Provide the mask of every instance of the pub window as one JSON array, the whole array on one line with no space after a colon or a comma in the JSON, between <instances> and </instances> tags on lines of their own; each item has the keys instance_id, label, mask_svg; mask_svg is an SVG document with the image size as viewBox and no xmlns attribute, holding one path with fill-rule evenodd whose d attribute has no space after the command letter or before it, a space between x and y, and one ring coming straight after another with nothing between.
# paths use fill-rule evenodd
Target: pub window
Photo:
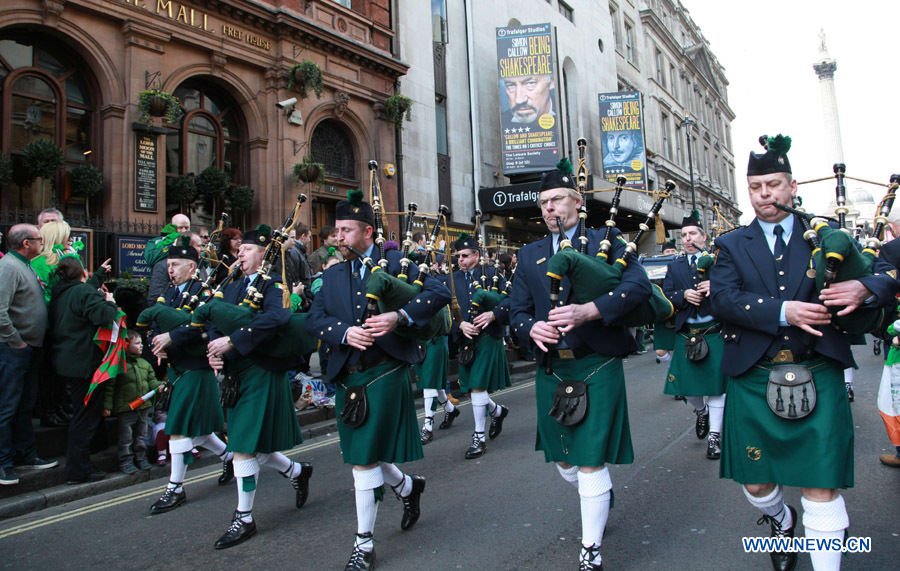
<instances>
[{"instance_id":1,"label":"pub window","mask_svg":"<svg viewBox=\"0 0 900 571\"><path fill-rule=\"evenodd\" d=\"M355 154L351 140L342 126L334 120L325 120L315 127L311 140L311 154L315 161L325 165L325 176L349 180L357 180Z\"/></svg>"},{"instance_id":2,"label":"pub window","mask_svg":"<svg viewBox=\"0 0 900 571\"><path fill-rule=\"evenodd\" d=\"M41 210L52 205L60 207L68 205L67 214L84 214L84 206L76 207L70 199L70 191L65 173L78 165L89 161L96 142L96 96L92 94L94 82L87 68L68 46L32 32L11 32L0 35L0 113L2 120L0 148L12 158L14 182L3 188L2 206ZM64 166L53 180L36 180L26 186L15 183L24 181L23 151L28 144L41 139L50 140L64 152Z\"/></svg>"}]
</instances>

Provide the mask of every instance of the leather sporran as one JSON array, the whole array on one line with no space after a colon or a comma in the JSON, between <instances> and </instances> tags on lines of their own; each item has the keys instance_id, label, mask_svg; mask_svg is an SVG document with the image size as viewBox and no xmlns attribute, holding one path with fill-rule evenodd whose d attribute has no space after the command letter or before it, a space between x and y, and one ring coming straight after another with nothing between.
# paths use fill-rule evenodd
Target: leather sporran
<instances>
[{"instance_id":1,"label":"leather sporran","mask_svg":"<svg viewBox=\"0 0 900 571\"><path fill-rule=\"evenodd\" d=\"M575 426L584 421L588 411L588 399L587 386L584 381L560 381L555 390L551 409L548 414L553 417L556 422L564 426Z\"/></svg>"},{"instance_id":2,"label":"leather sporran","mask_svg":"<svg viewBox=\"0 0 900 571\"><path fill-rule=\"evenodd\" d=\"M774 365L770 370L766 393L767 404L774 414L781 418L792 420L802 419L812 413L816 405L816 391L812 373L807 367L793 364Z\"/></svg>"},{"instance_id":3,"label":"leather sporran","mask_svg":"<svg viewBox=\"0 0 900 571\"><path fill-rule=\"evenodd\" d=\"M168 382L164 382L157 391L157 408L164 412L168 412L171 402L173 388L172 384Z\"/></svg>"},{"instance_id":4,"label":"leather sporran","mask_svg":"<svg viewBox=\"0 0 900 571\"><path fill-rule=\"evenodd\" d=\"M239 396L240 390L240 379L238 375L226 374L221 384L221 388L220 401L223 408L232 408L235 406Z\"/></svg>"},{"instance_id":5,"label":"leather sporran","mask_svg":"<svg viewBox=\"0 0 900 571\"><path fill-rule=\"evenodd\" d=\"M472 364L475 358L476 344L474 340L470 340L460 346L457 357L457 361L460 366L468 366Z\"/></svg>"},{"instance_id":6,"label":"leather sporran","mask_svg":"<svg viewBox=\"0 0 900 571\"><path fill-rule=\"evenodd\" d=\"M368 384L356 386L346 387L343 402L343 409L338 419L350 428L358 428L364 424L368 419L369 411L368 400L366 391Z\"/></svg>"},{"instance_id":7,"label":"leather sporran","mask_svg":"<svg viewBox=\"0 0 900 571\"><path fill-rule=\"evenodd\" d=\"M685 355L688 360L692 362L700 362L706 359L709 354L709 347L705 339L705 336L701 334L694 334L685 338Z\"/></svg>"}]
</instances>

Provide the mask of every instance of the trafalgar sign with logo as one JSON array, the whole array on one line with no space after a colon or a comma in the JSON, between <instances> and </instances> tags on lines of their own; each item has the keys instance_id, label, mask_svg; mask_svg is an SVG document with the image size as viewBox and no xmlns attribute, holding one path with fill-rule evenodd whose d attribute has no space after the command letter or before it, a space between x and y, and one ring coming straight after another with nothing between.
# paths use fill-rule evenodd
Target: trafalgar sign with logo
<instances>
[{"instance_id":1,"label":"trafalgar sign with logo","mask_svg":"<svg viewBox=\"0 0 900 571\"><path fill-rule=\"evenodd\" d=\"M616 183L618 176L626 177L626 187L647 190L646 169L646 156L642 131L643 127L641 99L641 92L617 92L611 93L599 94L603 179L611 183Z\"/></svg>"},{"instance_id":2,"label":"trafalgar sign with logo","mask_svg":"<svg viewBox=\"0 0 900 571\"><path fill-rule=\"evenodd\" d=\"M507 174L528 173L549 170L559 161L560 149L559 117L556 112L556 76L554 68L553 30L550 23L496 28L496 35L499 80L498 84L501 120L501 138L503 161L503 172Z\"/></svg>"}]
</instances>

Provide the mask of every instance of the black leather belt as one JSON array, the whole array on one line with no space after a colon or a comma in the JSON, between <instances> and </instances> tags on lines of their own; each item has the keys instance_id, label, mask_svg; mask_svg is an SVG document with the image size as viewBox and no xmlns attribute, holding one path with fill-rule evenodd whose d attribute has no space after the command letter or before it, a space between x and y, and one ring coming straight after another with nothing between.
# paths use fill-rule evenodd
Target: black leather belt
<instances>
[{"instance_id":1,"label":"black leather belt","mask_svg":"<svg viewBox=\"0 0 900 571\"><path fill-rule=\"evenodd\" d=\"M354 374L377 366L388 362L391 358L386 354L384 354L372 362L364 361L363 357L354 365L346 364L343 368L343 374Z\"/></svg>"},{"instance_id":2,"label":"black leather belt","mask_svg":"<svg viewBox=\"0 0 900 571\"><path fill-rule=\"evenodd\" d=\"M562 359L579 359L595 353L591 348L584 346L574 349L563 349L551 350L549 353L550 357Z\"/></svg>"}]
</instances>

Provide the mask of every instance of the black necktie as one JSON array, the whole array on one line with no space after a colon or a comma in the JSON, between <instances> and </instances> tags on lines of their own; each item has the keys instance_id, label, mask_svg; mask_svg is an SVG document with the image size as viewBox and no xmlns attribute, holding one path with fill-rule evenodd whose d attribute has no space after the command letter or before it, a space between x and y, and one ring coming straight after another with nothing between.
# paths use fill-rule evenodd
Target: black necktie
<instances>
[{"instance_id":1,"label":"black necktie","mask_svg":"<svg viewBox=\"0 0 900 571\"><path fill-rule=\"evenodd\" d=\"M354 259L352 263L353 276L356 282L361 282L362 278L361 273L361 267L362 267L360 259Z\"/></svg>"},{"instance_id":2,"label":"black necktie","mask_svg":"<svg viewBox=\"0 0 900 571\"><path fill-rule=\"evenodd\" d=\"M564 238L563 237L564 235L562 231L560 231L557 236L556 242L556 246L555 250L557 253L560 249L561 242L562 242Z\"/></svg>"},{"instance_id":3,"label":"black necktie","mask_svg":"<svg viewBox=\"0 0 900 571\"><path fill-rule=\"evenodd\" d=\"M694 255L690 255L689 258L689 264L692 269L696 269L697 268L696 261L696 256Z\"/></svg>"},{"instance_id":4,"label":"black necktie","mask_svg":"<svg viewBox=\"0 0 900 571\"><path fill-rule=\"evenodd\" d=\"M786 249L786 245L783 239L784 228L779 224L774 227L773 232L775 236L774 255L775 259L780 262L784 254Z\"/></svg>"},{"instance_id":5,"label":"black necktie","mask_svg":"<svg viewBox=\"0 0 900 571\"><path fill-rule=\"evenodd\" d=\"M250 279L249 277L245 277L242 281L241 286L241 298L245 294L248 288L250 283Z\"/></svg>"}]
</instances>

